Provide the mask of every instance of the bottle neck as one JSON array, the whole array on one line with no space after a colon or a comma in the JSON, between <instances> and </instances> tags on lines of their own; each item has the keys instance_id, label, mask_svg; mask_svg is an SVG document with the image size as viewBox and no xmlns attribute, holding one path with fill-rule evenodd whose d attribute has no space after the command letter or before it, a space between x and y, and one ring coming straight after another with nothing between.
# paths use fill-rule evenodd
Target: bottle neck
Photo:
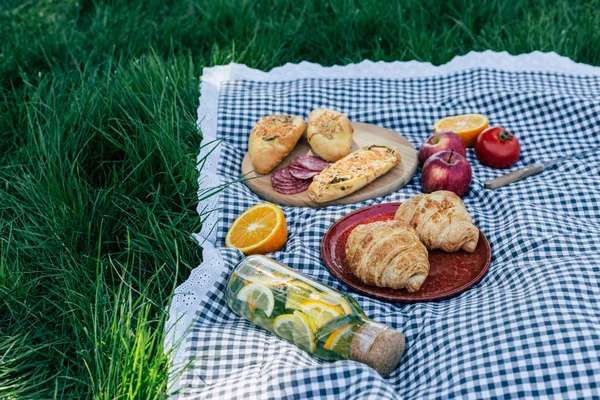
<instances>
[{"instance_id":1,"label":"bottle neck","mask_svg":"<svg viewBox=\"0 0 600 400\"><path fill-rule=\"evenodd\" d=\"M405 337L401 332L397 331L386 325L363 317L364 323L357 331L350 345L350 359L361 362L370 366L376 370L381 376L386 377L398 366L405 347Z\"/></svg>"}]
</instances>

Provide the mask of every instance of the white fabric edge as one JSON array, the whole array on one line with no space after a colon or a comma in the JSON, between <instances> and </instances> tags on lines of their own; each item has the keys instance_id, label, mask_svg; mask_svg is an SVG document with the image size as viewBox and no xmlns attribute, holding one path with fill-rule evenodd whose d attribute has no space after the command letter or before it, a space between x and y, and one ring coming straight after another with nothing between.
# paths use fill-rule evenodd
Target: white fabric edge
<instances>
[{"instance_id":1,"label":"white fabric edge","mask_svg":"<svg viewBox=\"0 0 600 400\"><path fill-rule=\"evenodd\" d=\"M224 183L216 171L220 154L220 145L216 144L219 95L223 82L230 80L248 80L268 82L315 78L413 78L446 75L475 68L486 68L510 72L543 72L600 76L600 67L579 63L553 52L546 53L538 51L516 55L488 50L483 52L470 52L466 55L454 57L450 62L439 66L426 62L413 61L375 62L368 60L343 66L337 65L328 67L309 62L289 63L266 72L235 63L203 68L200 89L199 106L197 110L197 124L203 135L202 145L198 158L198 170L202 172L198 179L199 197L208 190ZM199 201L197 210L204 222L200 232L194 236L203 247L203 262L191 272L190 276L184 283L177 287L169 308L169 318L166 324L165 351L172 351L170 370L170 385L172 392L179 389L179 374L183 361L184 346L180 346L193 322L199 306L224 269L223 261L216 247L216 233L213 229L217 220L218 212L209 212L218 208L219 196L214 194L210 199ZM209 147L205 143L215 143ZM204 165L199 163L204 159Z\"/></svg>"},{"instance_id":2,"label":"white fabric edge","mask_svg":"<svg viewBox=\"0 0 600 400\"><path fill-rule=\"evenodd\" d=\"M186 363L184 355L185 349L184 340L195 319L196 312L201 302L220 276L224 267L222 258L214 246L216 235L212 229L216 224L218 212L212 212L218 210L219 198L218 194L198 203L197 211L202 221L201 231L193 236L203 248L203 261L198 267L194 268L186 281L177 287L168 308L169 314L165 329L164 352L171 352L169 370L169 381L168 385L170 393L177 393L180 389L180 378ZM217 172L218 162L220 155L220 146L216 139L218 100L222 82L228 80L230 75L230 66L217 66L210 68L204 68L201 79L199 104L211 105L205 108L199 107L197 111L197 125L203 134L202 144L197 159L197 169L200 174L198 178L198 198L213 188L218 186L223 182Z\"/></svg>"},{"instance_id":3,"label":"white fabric edge","mask_svg":"<svg viewBox=\"0 0 600 400\"><path fill-rule=\"evenodd\" d=\"M232 80L243 79L268 82L300 79L307 78L334 78L338 77L369 78L412 78L445 75L474 68L488 68L511 72L549 72L576 75L600 75L600 68L582 63L577 63L570 59L552 52L547 53L536 51L526 54L512 55L507 52L494 52L489 50L482 52L471 52L462 56L457 56L447 63L439 66L434 65L428 62L410 61L403 62L399 61L389 62L365 60L357 64L337 65L327 67L309 62L302 62L298 64L289 63L266 72L248 67L242 64L232 64L204 69L210 77L227 75L226 80ZM213 105L205 106L198 107L198 115L205 115ZM223 73L223 69L230 69L228 74Z\"/></svg>"},{"instance_id":4,"label":"white fabric edge","mask_svg":"<svg viewBox=\"0 0 600 400\"><path fill-rule=\"evenodd\" d=\"M169 307L169 317L166 323L166 330L164 344L164 352L170 352L169 381L169 389L171 393L180 390L179 380L187 361L185 355L185 345L184 341L188 331L192 328L200 303L217 280L221 277L224 270L224 264L219 252L210 241L202 241L196 235L195 239L202 243L203 251L203 261L198 267L193 269L188 279L175 289L175 293Z\"/></svg>"}]
</instances>

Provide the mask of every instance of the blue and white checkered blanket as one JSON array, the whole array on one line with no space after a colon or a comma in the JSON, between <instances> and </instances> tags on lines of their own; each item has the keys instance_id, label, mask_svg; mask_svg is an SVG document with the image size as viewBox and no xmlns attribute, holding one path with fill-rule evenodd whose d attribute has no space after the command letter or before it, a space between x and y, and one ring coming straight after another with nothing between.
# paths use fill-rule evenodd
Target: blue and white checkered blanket
<instances>
[{"instance_id":1,"label":"blue and white checkered blanket","mask_svg":"<svg viewBox=\"0 0 600 400\"><path fill-rule=\"evenodd\" d=\"M495 191L483 189L483 182L507 172L481 166L469 148L467 157L473 168L473 183L464 201L477 226L488 236L493 254L491 267L481 282L455 298L432 303L398 304L381 301L354 292L331 275L320 258L320 240L330 225L345 214L371 204L405 200L421 192L419 170L406 187L393 194L356 204L318 209L283 207L289 230L289 240L282 250L269 256L356 298L368 316L404 332L408 344L398 369L386 380L367 366L353 361L323 362L229 312L222 289L240 255L224 246L224 236L232 221L247 208L262 201L242 183L233 184L199 208L201 212L216 210L204 225L205 267L178 292L173 307L186 308L196 316L189 331L177 335L182 339L178 362L190 364L178 380L179 398L226 399L338 398L353 399L510 398L600 398L600 151L565 162L541 174ZM219 82L201 97L200 122L222 142L205 168L214 185L240 179L240 165L247 148L248 135L255 122L265 114L284 113L306 117L313 108L328 107L343 111L351 120L380 125L408 137L416 149L431 132L432 123L445 116L468 113L487 114L491 125L503 125L518 135L523 153L513 169L600 146L600 69L579 65L553 54L534 53L518 57L489 52L472 54L441 67L417 63L368 63L330 69L310 64L290 65L266 74L236 65L205 71L203 86ZM210 186L201 180L201 195Z\"/></svg>"}]
</instances>

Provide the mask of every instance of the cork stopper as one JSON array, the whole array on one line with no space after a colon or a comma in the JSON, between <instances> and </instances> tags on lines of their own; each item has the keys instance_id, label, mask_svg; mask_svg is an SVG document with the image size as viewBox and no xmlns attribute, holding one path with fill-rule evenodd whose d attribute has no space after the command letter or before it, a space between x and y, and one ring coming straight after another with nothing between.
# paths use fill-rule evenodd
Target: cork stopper
<instances>
[{"instance_id":1,"label":"cork stopper","mask_svg":"<svg viewBox=\"0 0 600 400\"><path fill-rule=\"evenodd\" d=\"M372 321L369 321L358 330L351 343L350 348L350 359L361 362L373 368L384 378L390 375L399 364L405 347L405 338L402 333L391 328L386 325Z\"/></svg>"}]
</instances>

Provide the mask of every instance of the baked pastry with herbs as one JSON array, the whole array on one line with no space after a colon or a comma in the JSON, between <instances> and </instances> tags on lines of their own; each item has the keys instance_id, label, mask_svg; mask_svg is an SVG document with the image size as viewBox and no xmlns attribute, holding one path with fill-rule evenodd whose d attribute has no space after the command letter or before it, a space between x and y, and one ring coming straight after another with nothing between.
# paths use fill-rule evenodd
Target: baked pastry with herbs
<instances>
[{"instance_id":1,"label":"baked pastry with herbs","mask_svg":"<svg viewBox=\"0 0 600 400\"><path fill-rule=\"evenodd\" d=\"M346 115L334 110L325 108L321 108L312 111L308 117L307 138L312 151L317 155L323 159L330 162L334 162L350 154L354 129Z\"/></svg>"},{"instance_id":2,"label":"baked pastry with herbs","mask_svg":"<svg viewBox=\"0 0 600 400\"><path fill-rule=\"evenodd\" d=\"M408 224L416 230L421 240L428 250L439 249L449 252L453 252L462 249L468 252L475 251L479 237L479 230L472 222L471 218L461 198L451 191L437 191L429 194L418 195L402 203L395 215L395 219Z\"/></svg>"},{"instance_id":3,"label":"baked pastry with herbs","mask_svg":"<svg viewBox=\"0 0 600 400\"><path fill-rule=\"evenodd\" d=\"M323 203L338 199L350 195L389 171L399 163L401 159L400 152L396 148L385 145L370 145L359 149L325 168L319 175L315 176L308 189L309 198L314 202Z\"/></svg>"},{"instance_id":4,"label":"baked pastry with herbs","mask_svg":"<svg viewBox=\"0 0 600 400\"><path fill-rule=\"evenodd\" d=\"M406 289L410 292L414 292L420 289L429 272L428 252L413 228L397 220L391 220L358 225L353 229L348 238L345 249L347 265L357 278L370 285L395 289Z\"/></svg>"},{"instance_id":5,"label":"baked pastry with herbs","mask_svg":"<svg viewBox=\"0 0 600 400\"><path fill-rule=\"evenodd\" d=\"M256 171L261 174L267 174L273 170L293 149L300 138L306 130L306 123L301 117L279 114L264 117L257 122L250 133L248 147L248 151L253 165Z\"/></svg>"}]
</instances>

